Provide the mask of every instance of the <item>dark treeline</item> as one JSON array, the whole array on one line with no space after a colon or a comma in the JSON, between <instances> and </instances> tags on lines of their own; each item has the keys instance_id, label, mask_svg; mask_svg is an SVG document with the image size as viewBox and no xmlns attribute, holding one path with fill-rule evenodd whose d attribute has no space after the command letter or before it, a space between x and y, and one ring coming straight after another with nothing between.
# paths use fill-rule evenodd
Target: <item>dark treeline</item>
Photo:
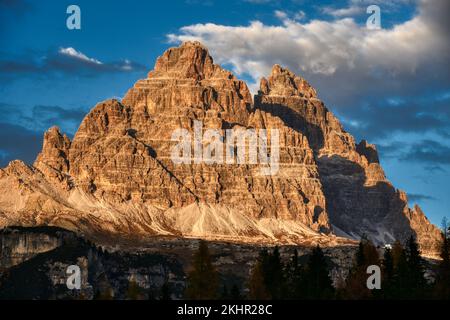
<instances>
[{"instance_id":1,"label":"dark treeline","mask_svg":"<svg viewBox=\"0 0 450 320\"><path fill-rule=\"evenodd\" d=\"M440 249L442 258L435 267L432 278L426 279L425 261L420 254L419 247L414 237L410 237L405 243L396 242L382 251L377 249L372 242L364 237L360 242L351 267L346 278L339 281L334 286L330 275L330 264L319 246L315 247L304 262L300 264L297 250L293 251L292 256L287 262L283 262L277 246L270 252L265 249L261 251L246 283L240 287L233 285L230 289L226 284L221 284L219 274L214 267L206 242L202 241L194 258L192 269L188 275L185 299L255 299L259 300L276 299L427 299L450 299L450 246L448 226L445 225ZM367 280L371 274L367 274L367 268L372 265L380 266L381 273L381 289L367 289Z\"/></svg>"},{"instance_id":2,"label":"dark treeline","mask_svg":"<svg viewBox=\"0 0 450 320\"><path fill-rule=\"evenodd\" d=\"M319 246L313 248L310 254L305 257L300 257L295 249L289 259L282 259L278 247L271 250L262 249L247 279L240 283L229 283L223 279L214 264L206 241L201 241L193 257L192 264L187 275L184 298L193 300L226 299L239 300L243 299L258 300L282 299L293 300L349 300L372 299L384 300L403 299L450 299L450 229L445 221L440 250L441 260L433 264L428 263L422 258L416 238L411 237L403 243L396 241L392 246L380 249L365 237L360 242L353 259L352 265L345 279L337 277L333 283L330 273L333 265ZM138 286L134 281L130 281L126 294L127 299L140 299L167 300L171 298L171 287L168 281L159 290L148 292ZM381 288L369 290L367 286L367 281L371 274L367 272L368 267L373 265L379 266L381 273ZM95 299L112 299L111 288L106 284L102 285Z\"/></svg>"}]
</instances>

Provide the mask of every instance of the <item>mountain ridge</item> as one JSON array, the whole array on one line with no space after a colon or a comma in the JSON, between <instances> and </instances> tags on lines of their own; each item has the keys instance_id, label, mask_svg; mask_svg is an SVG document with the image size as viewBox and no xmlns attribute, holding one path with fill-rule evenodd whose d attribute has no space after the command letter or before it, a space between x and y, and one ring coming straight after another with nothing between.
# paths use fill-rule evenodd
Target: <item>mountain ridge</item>
<instances>
[{"instance_id":1,"label":"mountain ridge","mask_svg":"<svg viewBox=\"0 0 450 320\"><path fill-rule=\"evenodd\" d=\"M333 245L353 242L345 238L357 239L365 234L379 244L389 243L415 235L424 253L435 253L440 236L439 229L432 225L419 207L409 209L406 194L394 188L384 175L375 146L364 140L356 144L353 137L345 131L337 118L328 110L307 81L279 65L274 65L270 76L261 79L260 89L253 100L246 83L214 63L207 49L198 42L185 42L180 47L170 48L158 60L146 79L138 80L121 101L113 99L99 103L84 118L72 141L55 126L45 133L43 147L32 167L16 160L0 171L0 226L15 225L55 225L94 236L107 235L114 237L146 237L160 235L246 242L288 243ZM181 127L192 133L195 121L201 121L204 129L277 129L280 133L280 168L277 175L262 177L257 174L260 164L174 164L170 157L172 131Z\"/></svg>"}]
</instances>

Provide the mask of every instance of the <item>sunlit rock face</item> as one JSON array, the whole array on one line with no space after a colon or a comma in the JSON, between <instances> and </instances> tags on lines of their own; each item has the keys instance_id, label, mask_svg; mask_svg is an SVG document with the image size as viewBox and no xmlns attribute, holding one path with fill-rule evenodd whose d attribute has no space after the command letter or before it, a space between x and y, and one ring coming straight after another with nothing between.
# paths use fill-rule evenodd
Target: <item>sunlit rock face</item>
<instances>
[{"instance_id":1,"label":"sunlit rock face","mask_svg":"<svg viewBox=\"0 0 450 320\"><path fill-rule=\"evenodd\" d=\"M348 243L364 234L382 244L415 234L424 249L431 252L439 236L438 230L428 222L420 209L409 210L405 194L395 189L387 180L379 163L376 148L365 141L355 145L354 138L343 129L339 121L324 105L307 81L279 65L275 65L270 75L261 80L261 89L253 100L246 84L213 62L206 48L197 42L187 42L176 48L170 48L160 57L146 79L138 80L121 101L109 100L97 104L84 119L72 141L54 127L45 134L43 148L33 167L16 160L0 172L0 225L53 225L84 233L98 239L134 241L148 241L153 236L191 237L253 243L298 243L332 245ZM193 137L214 128L223 136L223 154L225 158L227 144L236 142L226 135L227 130L234 132L260 131L278 132L279 168L274 174L260 174L267 164L236 161L209 163L196 159L180 164L173 162L174 132L183 129ZM200 147L203 151L212 143L201 135ZM269 141L268 153L272 152L273 141ZM251 157L246 148L246 159ZM192 150L196 143L192 138Z\"/></svg>"}]
</instances>

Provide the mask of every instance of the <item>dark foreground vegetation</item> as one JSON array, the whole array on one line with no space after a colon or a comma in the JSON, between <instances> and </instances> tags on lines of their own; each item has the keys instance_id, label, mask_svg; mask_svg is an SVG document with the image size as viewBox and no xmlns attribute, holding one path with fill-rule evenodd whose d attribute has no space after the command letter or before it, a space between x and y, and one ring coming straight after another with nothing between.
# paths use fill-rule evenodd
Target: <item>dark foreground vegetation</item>
<instances>
[{"instance_id":1,"label":"dark foreground vegetation","mask_svg":"<svg viewBox=\"0 0 450 320\"><path fill-rule=\"evenodd\" d=\"M381 250L375 247L373 243L366 239L362 239L353 260L353 264L345 279L338 279L334 285L330 275L330 266L322 250L319 246L313 249L306 262L301 264L296 250L293 251L290 261L283 263L277 247L271 252L262 250L257 261L254 266L242 293L236 286L228 288L226 284L219 284L219 275L213 266L206 242L201 242L198 251L194 257L193 267L188 276L185 298L190 299L239 299L243 298L260 300L273 299L321 299L343 299L347 300L368 299L450 299L450 251L449 230L447 224L442 234L441 253L441 260L434 265L433 276L427 276L426 263L420 254L419 248L415 238L411 236L404 244L398 241L392 245ZM367 284L368 275L367 268L372 265L380 266L381 275L381 289L368 289Z\"/></svg>"},{"instance_id":2,"label":"dark foreground vegetation","mask_svg":"<svg viewBox=\"0 0 450 320\"><path fill-rule=\"evenodd\" d=\"M201 241L188 263L182 259L159 252L151 253L110 252L63 229L16 228L3 232L0 257L0 299L46 299L153 300L185 299L194 300L341 300L450 299L450 233L446 223L443 229L440 250L441 259L433 262L427 261L421 256L415 237L411 237L403 243L398 241L384 248L378 248L370 241L363 238L354 254L351 266L345 273L337 276L332 271L335 266L319 246L300 256L293 248L289 258L286 252L282 256L278 247L260 250L257 260L252 263L250 272L245 271L246 278L232 274L225 275L217 267L220 256L211 254L207 241ZM42 234L57 238L60 243L53 249L30 257L9 267L5 267L8 247L25 241L28 249L33 247L30 243L37 233L42 240ZM66 267L73 264L80 265L86 273L81 290L68 290L66 284ZM368 289L367 280L372 275L368 271L368 266L378 266L380 273L380 289Z\"/></svg>"}]
</instances>

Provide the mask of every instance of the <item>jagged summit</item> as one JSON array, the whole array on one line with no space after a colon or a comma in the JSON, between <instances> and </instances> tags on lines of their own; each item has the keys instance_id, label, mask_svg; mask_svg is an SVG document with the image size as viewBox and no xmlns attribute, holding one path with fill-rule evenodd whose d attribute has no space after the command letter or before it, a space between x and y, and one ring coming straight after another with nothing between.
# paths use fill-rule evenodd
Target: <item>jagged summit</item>
<instances>
[{"instance_id":1,"label":"jagged summit","mask_svg":"<svg viewBox=\"0 0 450 320\"><path fill-rule=\"evenodd\" d=\"M188 79L201 80L218 78L221 79L235 79L234 75L230 72L223 69L218 65L214 64L213 59L209 54L208 49L199 42L195 41L191 42L184 42L181 46L168 49L163 55L158 58L153 71L148 74L148 78L161 78Z\"/></svg>"},{"instance_id":2,"label":"jagged summit","mask_svg":"<svg viewBox=\"0 0 450 320\"><path fill-rule=\"evenodd\" d=\"M315 89L311 87L307 81L300 77L296 75L288 69L284 68L277 64L275 64L272 69L271 74L267 79L262 77L260 84L260 94L278 96L296 96L303 97L309 99L313 98L317 98L317 94Z\"/></svg>"},{"instance_id":3,"label":"jagged summit","mask_svg":"<svg viewBox=\"0 0 450 320\"><path fill-rule=\"evenodd\" d=\"M6 168L0 170L0 226L15 225L53 225L83 233L95 239L151 241L151 236L187 237L253 243L334 245L350 242L365 234L380 244L416 235L424 253L433 253L440 238L439 230L428 221L420 208L408 208L406 194L395 189L385 176L375 147L364 141L356 145L354 138L344 130L340 122L325 106L308 82L287 69L275 64L267 79L261 79L261 89L253 102L246 83L214 63L206 48L197 42L187 42L176 48L170 48L160 57L146 79L138 80L121 101L113 99L98 103L83 120L72 141L55 127L44 135L43 148L32 167L14 161ZM279 131L279 169L275 175L260 175L262 164L214 163L195 162L176 164L171 159L174 131L182 128L193 135L196 123L201 123L202 129L262 129ZM210 142L202 140L202 148Z\"/></svg>"}]
</instances>

